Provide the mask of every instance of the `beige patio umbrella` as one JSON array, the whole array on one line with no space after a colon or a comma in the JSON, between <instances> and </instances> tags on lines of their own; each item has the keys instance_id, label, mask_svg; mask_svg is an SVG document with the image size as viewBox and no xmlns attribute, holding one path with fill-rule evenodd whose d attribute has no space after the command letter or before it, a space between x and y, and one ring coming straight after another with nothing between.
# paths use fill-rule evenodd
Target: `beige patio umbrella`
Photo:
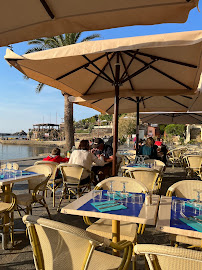
<instances>
[{"instance_id":1,"label":"beige patio umbrella","mask_svg":"<svg viewBox=\"0 0 202 270\"><path fill-rule=\"evenodd\" d=\"M181 95L169 96L147 96L139 98L139 112L157 112L161 111L168 112L187 112L197 97L197 95ZM71 96L69 99L73 102L80 105L92 108L102 113L113 114L114 112L114 98L106 98L86 101L84 98ZM138 99L136 96L128 96L124 97L119 95L119 113L129 113L136 112Z\"/></svg>"},{"instance_id":2,"label":"beige patio umbrella","mask_svg":"<svg viewBox=\"0 0 202 270\"><path fill-rule=\"evenodd\" d=\"M118 131L118 118L119 96L124 97L137 96L137 111L139 111L139 100L143 97L147 96L184 95L184 96L196 93L202 68L202 60L201 56L202 48L202 31L193 31L191 32L176 33L130 38L126 38L111 40L91 41L45 51L18 56L8 49L5 58L10 64L29 77L43 83L57 88L74 96L79 96L87 100L96 100L106 98L115 98L114 112L115 116L114 127L114 160L116 160L117 141ZM114 161L113 172L115 172L115 163Z\"/></svg>"},{"instance_id":3,"label":"beige patio umbrella","mask_svg":"<svg viewBox=\"0 0 202 270\"><path fill-rule=\"evenodd\" d=\"M1 1L0 18L0 46L6 46L13 43L44 37L49 37L65 33L98 30L110 28L137 25L150 25L162 23L183 23L187 20L190 10L198 5L198 0L137 0L133 1L129 0L108 0L96 1L88 0L84 1L80 0L74 1L68 0L53 1L55 0L21 0L19 1L13 0L11 1Z\"/></svg>"},{"instance_id":4,"label":"beige patio umbrella","mask_svg":"<svg viewBox=\"0 0 202 270\"><path fill-rule=\"evenodd\" d=\"M140 113L140 120L145 123L162 124L202 124L202 113L201 111L199 112L187 112L183 113L169 112L159 112L151 113L143 114L145 113Z\"/></svg>"}]
</instances>

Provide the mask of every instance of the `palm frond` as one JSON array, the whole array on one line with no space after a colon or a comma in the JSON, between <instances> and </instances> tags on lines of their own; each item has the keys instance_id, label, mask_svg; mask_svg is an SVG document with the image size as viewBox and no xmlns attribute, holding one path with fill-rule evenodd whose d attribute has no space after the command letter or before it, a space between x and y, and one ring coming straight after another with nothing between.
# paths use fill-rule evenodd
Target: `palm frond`
<instances>
[{"instance_id":1,"label":"palm frond","mask_svg":"<svg viewBox=\"0 0 202 270\"><path fill-rule=\"evenodd\" d=\"M94 34L89 36L88 36L80 41L82 42L89 41L95 39L96 38L100 38L100 35L98 34Z\"/></svg>"},{"instance_id":2,"label":"palm frond","mask_svg":"<svg viewBox=\"0 0 202 270\"><path fill-rule=\"evenodd\" d=\"M75 33L75 43L77 43L79 38L80 38L80 37L82 33L83 32L77 32L79 33Z\"/></svg>"},{"instance_id":3,"label":"palm frond","mask_svg":"<svg viewBox=\"0 0 202 270\"><path fill-rule=\"evenodd\" d=\"M46 84L40 83L37 85L35 92L36 90L36 93L40 93L42 89L45 85Z\"/></svg>"},{"instance_id":4,"label":"palm frond","mask_svg":"<svg viewBox=\"0 0 202 270\"><path fill-rule=\"evenodd\" d=\"M61 34L62 35L58 35L57 38L58 42L60 46L61 47L66 45L65 42L65 37Z\"/></svg>"},{"instance_id":5,"label":"palm frond","mask_svg":"<svg viewBox=\"0 0 202 270\"><path fill-rule=\"evenodd\" d=\"M46 38L38 38L40 39L36 39L28 41L28 45L42 44L44 43L45 39Z\"/></svg>"},{"instance_id":6,"label":"palm frond","mask_svg":"<svg viewBox=\"0 0 202 270\"><path fill-rule=\"evenodd\" d=\"M52 37L50 38L46 38L44 42L45 46L50 49L51 48L55 48L60 47L58 42L57 37Z\"/></svg>"}]
</instances>

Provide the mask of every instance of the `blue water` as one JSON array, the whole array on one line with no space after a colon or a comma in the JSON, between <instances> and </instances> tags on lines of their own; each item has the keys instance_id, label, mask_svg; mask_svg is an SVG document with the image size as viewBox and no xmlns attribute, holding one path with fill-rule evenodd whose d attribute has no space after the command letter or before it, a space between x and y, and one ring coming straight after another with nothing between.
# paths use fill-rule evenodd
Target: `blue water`
<instances>
[{"instance_id":1,"label":"blue water","mask_svg":"<svg viewBox=\"0 0 202 270\"><path fill-rule=\"evenodd\" d=\"M37 156L40 154L46 153L50 153L53 147L38 146L22 145L8 145L0 144L0 160L7 160L12 159L25 158L30 157Z\"/></svg>"}]
</instances>

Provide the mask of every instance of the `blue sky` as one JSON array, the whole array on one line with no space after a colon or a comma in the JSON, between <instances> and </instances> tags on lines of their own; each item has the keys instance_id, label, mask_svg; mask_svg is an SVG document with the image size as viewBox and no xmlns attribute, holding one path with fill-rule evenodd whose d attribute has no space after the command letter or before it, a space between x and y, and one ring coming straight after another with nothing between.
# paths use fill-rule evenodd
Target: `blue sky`
<instances>
[{"instance_id":1,"label":"blue sky","mask_svg":"<svg viewBox=\"0 0 202 270\"><path fill-rule=\"evenodd\" d=\"M56 123L56 114L57 116L57 123L61 123L64 110L64 101L60 91L56 89L46 86L44 88L40 94L35 94L35 89L37 85L37 82L32 80L24 80L21 73L8 65L4 59L6 48L2 47L0 50L0 124L0 132L14 132L19 131L22 129L26 131L31 128L33 124L47 122ZM82 38L93 33L98 33L101 35L101 39L107 39L128 37L150 35L164 33L178 32L198 30L202 30L202 0L199 3L200 14L196 8L191 11L187 22L183 24L166 24L150 26L136 26L119 28L92 32L85 32L82 34ZM97 111L77 105L74 105L74 119L78 120L95 115ZM14 51L18 54L23 54L28 49L27 42L22 42L24 43L14 44L13 47Z\"/></svg>"}]
</instances>

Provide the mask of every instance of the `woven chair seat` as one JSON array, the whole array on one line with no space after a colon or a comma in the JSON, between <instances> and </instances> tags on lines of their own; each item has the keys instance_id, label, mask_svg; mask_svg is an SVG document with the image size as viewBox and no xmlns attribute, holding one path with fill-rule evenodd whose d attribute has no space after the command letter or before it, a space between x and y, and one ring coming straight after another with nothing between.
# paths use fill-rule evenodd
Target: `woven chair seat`
<instances>
[{"instance_id":1,"label":"woven chair seat","mask_svg":"<svg viewBox=\"0 0 202 270\"><path fill-rule=\"evenodd\" d=\"M199 239L186 236L176 235L170 235L170 241L182 243L187 244L193 246L202 247L202 239Z\"/></svg>"},{"instance_id":2,"label":"woven chair seat","mask_svg":"<svg viewBox=\"0 0 202 270\"><path fill-rule=\"evenodd\" d=\"M56 184L61 183L63 182L62 178L58 178L60 179L55 179L54 181ZM51 180L48 181L48 184L52 184L53 182L52 178Z\"/></svg>"},{"instance_id":3,"label":"woven chair seat","mask_svg":"<svg viewBox=\"0 0 202 270\"><path fill-rule=\"evenodd\" d=\"M0 205L0 213L7 210L10 206L12 204L8 203L1 202Z\"/></svg>"},{"instance_id":4,"label":"woven chair seat","mask_svg":"<svg viewBox=\"0 0 202 270\"><path fill-rule=\"evenodd\" d=\"M91 232L100 236L110 239L112 238L112 221L107 219L100 219L94 223L87 228L86 230L89 232ZM138 228L137 224L131 222L127 222L121 221L120 224L120 240L126 240L130 241L134 243L136 241L137 237L137 228Z\"/></svg>"},{"instance_id":5,"label":"woven chair seat","mask_svg":"<svg viewBox=\"0 0 202 270\"><path fill-rule=\"evenodd\" d=\"M31 193L26 193L28 194L20 194L16 196L17 198L16 202L18 206L19 205L28 206L33 203L33 198ZM36 196L37 201L41 200L42 198L43 200L43 196L38 194Z\"/></svg>"}]
</instances>

